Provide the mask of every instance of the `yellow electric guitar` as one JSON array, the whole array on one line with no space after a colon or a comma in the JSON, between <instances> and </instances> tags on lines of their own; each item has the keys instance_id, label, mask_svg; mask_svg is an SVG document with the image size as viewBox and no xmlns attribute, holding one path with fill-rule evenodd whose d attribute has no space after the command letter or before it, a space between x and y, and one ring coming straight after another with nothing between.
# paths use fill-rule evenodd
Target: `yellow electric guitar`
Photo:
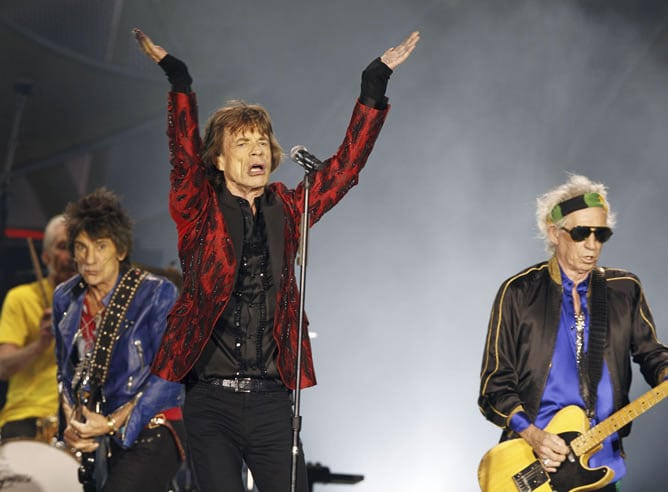
<instances>
[{"instance_id":1,"label":"yellow electric guitar","mask_svg":"<svg viewBox=\"0 0 668 492\"><path fill-rule=\"evenodd\" d=\"M504 441L488 451L481 460L478 471L478 478L482 492L575 492L595 490L611 482L615 473L608 467L588 468L588 462L590 457L601 448L602 441L668 396L668 380L660 384L613 414L602 422L591 428L585 412L577 406L568 406L559 411L545 428L546 431L559 435L570 447L571 453L568 459L553 473L546 472L530 446L522 438Z\"/></svg>"}]
</instances>

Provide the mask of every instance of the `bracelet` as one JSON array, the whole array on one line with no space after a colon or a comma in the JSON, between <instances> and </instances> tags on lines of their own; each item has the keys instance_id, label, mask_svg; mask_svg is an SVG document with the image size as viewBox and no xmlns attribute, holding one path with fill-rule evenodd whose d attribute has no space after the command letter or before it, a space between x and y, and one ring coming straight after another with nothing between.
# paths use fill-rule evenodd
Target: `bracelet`
<instances>
[{"instance_id":1,"label":"bracelet","mask_svg":"<svg viewBox=\"0 0 668 492\"><path fill-rule=\"evenodd\" d=\"M111 415L107 417L107 422L109 429L107 433L108 435L113 436L117 431L116 422L114 418Z\"/></svg>"}]
</instances>

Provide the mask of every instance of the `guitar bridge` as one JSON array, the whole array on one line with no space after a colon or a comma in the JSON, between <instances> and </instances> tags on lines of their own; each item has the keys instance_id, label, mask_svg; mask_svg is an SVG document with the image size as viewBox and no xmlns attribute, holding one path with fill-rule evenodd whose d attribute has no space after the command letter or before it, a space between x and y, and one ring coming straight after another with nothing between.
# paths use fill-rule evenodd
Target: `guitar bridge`
<instances>
[{"instance_id":1,"label":"guitar bridge","mask_svg":"<svg viewBox=\"0 0 668 492\"><path fill-rule=\"evenodd\" d=\"M536 489L548 481L549 479L548 475L538 461L534 461L533 463L513 476L512 478L519 492L530 492Z\"/></svg>"}]
</instances>

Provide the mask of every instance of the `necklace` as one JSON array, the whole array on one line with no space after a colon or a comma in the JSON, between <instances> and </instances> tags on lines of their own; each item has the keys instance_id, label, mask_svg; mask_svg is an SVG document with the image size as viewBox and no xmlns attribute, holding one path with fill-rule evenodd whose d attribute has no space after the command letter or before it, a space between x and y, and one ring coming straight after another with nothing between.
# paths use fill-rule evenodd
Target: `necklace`
<instances>
[{"instance_id":1,"label":"necklace","mask_svg":"<svg viewBox=\"0 0 668 492\"><path fill-rule=\"evenodd\" d=\"M100 312L104 311L105 306L92 291L88 290L86 294L86 302L89 312L92 316L96 316Z\"/></svg>"},{"instance_id":2,"label":"necklace","mask_svg":"<svg viewBox=\"0 0 668 492\"><path fill-rule=\"evenodd\" d=\"M580 313L575 314L576 345L576 359L578 366L581 364L583 358L584 348L584 338L585 318L584 313L580 312Z\"/></svg>"}]
</instances>

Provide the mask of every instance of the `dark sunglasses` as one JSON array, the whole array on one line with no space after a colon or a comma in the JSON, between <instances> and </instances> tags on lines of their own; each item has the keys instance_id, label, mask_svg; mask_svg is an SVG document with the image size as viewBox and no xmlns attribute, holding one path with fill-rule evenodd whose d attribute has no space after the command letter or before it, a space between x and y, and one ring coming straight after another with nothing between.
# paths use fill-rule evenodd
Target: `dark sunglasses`
<instances>
[{"instance_id":1,"label":"dark sunglasses","mask_svg":"<svg viewBox=\"0 0 668 492\"><path fill-rule=\"evenodd\" d=\"M561 229L569 233L573 241L577 242L581 242L587 239L591 234L593 232L597 241L601 243L608 241L613 234L613 231L608 227L576 226L570 229L561 226Z\"/></svg>"}]
</instances>

